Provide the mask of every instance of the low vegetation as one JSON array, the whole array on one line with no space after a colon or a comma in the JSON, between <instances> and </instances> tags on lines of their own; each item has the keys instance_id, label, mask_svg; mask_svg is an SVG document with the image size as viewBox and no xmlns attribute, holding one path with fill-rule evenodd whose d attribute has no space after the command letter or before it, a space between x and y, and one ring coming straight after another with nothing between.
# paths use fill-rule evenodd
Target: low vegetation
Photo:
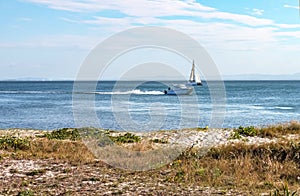
<instances>
[{"instance_id":1,"label":"low vegetation","mask_svg":"<svg viewBox=\"0 0 300 196\"><path fill-rule=\"evenodd\" d=\"M124 135L114 136L109 136L109 138L113 141L117 143L135 143L140 141L141 139L140 137L135 135L131 133L125 133Z\"/></svg>"},{"instance_id":2,"label":"low vegetation","mask_svg":"<svg viewBox=\"0 0 300 196\"><path fill-rule=\"evenodd\" d=\"M30 190L24 190L20 191L17 195L18 196L34 196L34 193Z\"/></svg>"},{"instance_id":3,"label":"low vegetation","mask_svg":"<svg viewBox=\"0 0 300 196\"><path fill-rule=\"evenodd\" d=\"M26 173L27 176L32 176L45 174L43 173L47 172L43 169L35 169L37 170L33 170Z\"/></svg>"},{"instance_id":4,"label":"low vegetation","mask_svg":"<svg viewBox=\"0 0 300 196\"><path fill-rule=\"evenodd\" d=\"M5 136L0 136L0 149L10 150L12 149L16 151L17 150L26 150L30 148L30 140L27 138L23 138L15 136L7 135L3 135Z\"/></svg>"},{"instance_id":5,"label":"low vegetation","mask_svg":"<svg viewBox=\"0 0 300 196\"><path fill-rule=\"evenodd\" d=\"M297 142L264 144L260 146L253 145L237 144L212 148L208 153L203 156L198 150L193 148L186 151L175 161L168 167L173 171L166 180L169 182L178 183L196 184L200 183L205 186L221 187L225 187L228 189L235 187L242 190L260 190L260 192L271 190L275 190L274 195L282 195L283 190L277 188L281 184L287 183L292 187L289 192L297 194L297 187L300 187L300 141Z\"/></svg>"},{"instance_id":6,"label":"low vegetation","mask_svg":"<svg viewBox=\"0 0 300 196\"><path fill-rule=\"evenodd\" d=\"M280 187L281 188L276 188L272 193L271 191L270 196L299 196L299 193L298 195L297 191L292 192L290 191L288 186L286 182L285 184Z\"/></svg>"},{"instance_id":7,"label":"low vegetation","mask_svg":"<svg viewBox=\"0 0 300 196\"><path fill-rule=\"evenodd\" d=\"M80 134L78 130L79 129L75 129L63 128L64 129L55 130L45 134L45 138L46 137L49 139L65 140L67 139L75 141L73 140L79 140L80 138Z\"/></svg>"},{"instance_id":8,"label":"low vegetation","mask_svg":"<svg viewBox=\"0 0 300 196\"><path fill-rule=\"evenodd\" d=\"M156 138L149 141L155 143L165 144L169 143L168 140L164 139L160 139Z\"/></svg>"},{"instance_id":9,"label":"low vegetation","mask_svg":"<svg viewBox=\"0 0 300 196\"><path fill-rule=\"evenodd\" d=\"M2 158L0 162L4 163L6 159L19 160L45 160L45 164L40 167L26 171L13 167L9 169L9 173L15 177L1 183L7 187L0 194L26 195L44 194L55 192L61 194L78 194L77 190L85 190L77 188L65 190L67 185L61 186L61 183L81 185L87 188L108 189L112 193L130 193L148 187L150 191L157 191L161 189L175 194L188 193L195 187L209 187L216 190L216 194L247 195L256 195L263 193L273 196L288 195L295 196L300 194L300 138L291 140L281 140L277 142L254 145L242 143L237 143L215 147L208 149L203 149L192 147L185 150L177 159L166 165L154 170L139 172L125 171L113 168L96 159L84 144L77 129L62 129L46 133L44 137L33 138L8 135L0 136L0 149ZM98 144L105 146L114 142L120 145L124 145L137 151L146 151L157 145L167 143L167 140L155 138L145 143L143 138L131 133L120 134L106 130L87 129L86 135L95 135L105 139ZM298 122L290 122L290 123L260 128L252 127L240 127L234 130L235 137L246 137L250 136L265 137L275 137L279 138L288 134L300 134L300 126ZM49 172L57 172L50 180L46 178ZM9 192L9 187L20 186L15 192ZM57 165L65 165L51 169ZM160 195L165 192L155 192ZM11 167L8 165L2 167ZM179 192L184 190L188 192Z\"/></svg>"},{"instance_id":10,"label":"low vegetation","mask_svg":"<svg viewBox=\"0 0 300 196\"><path fill-rule=\"evenodd\" d=\"M296 121L292 121L288 123L279 124L277 125L273 125L265 127L259 129L259 131L258 135L261 137L280 137L284 135L291 134L300 134L300 122Z\"/></svg>"},{"instance_id":11,"label":"low vegetation","mask_svg":"<svg viewBox=\"0 0 300 196\"><path fill-rule=\"evenodd\" d=\"M254 126L246 127L240 126L239 128L234 130L234 132L235 132L241 135L246 136L251 136L249 137L257 136L258 132L258 131Z\"/></svg>"},{"instance_id":12,"label":"low vegetation","mask_svg":"<svg viewBox=\"0 0 300 196\"><path fill-rule=\"evenodd\" d=\"M291 134L300 134L300 123L297 121L290 121L292 122L276 125L268 126L260 128L252 126L246 127L241 126L238 128L233 130L235 131L232 134L230 139L241 139L243 135L245 137L250 137L259 136L257 137L279 138L284 135Z\"/></svg>"}]
</instances>

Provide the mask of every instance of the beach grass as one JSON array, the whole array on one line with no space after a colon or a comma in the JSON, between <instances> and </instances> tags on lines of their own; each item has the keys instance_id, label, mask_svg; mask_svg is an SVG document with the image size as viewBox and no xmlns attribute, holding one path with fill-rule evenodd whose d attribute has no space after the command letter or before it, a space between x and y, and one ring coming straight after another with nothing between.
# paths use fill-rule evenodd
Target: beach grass
<instances>
[{"instance_id":1,"label":"beach grass","mask_svg":"<svg viewBox=\"0 0 300 196\"><path fill-rule=\"evenodd\" d=\"M279 125L273 125L262 127L257 127L251 126L245 127L241 126L238 128L234 129L232 136L233 139L240 139L242 135L243 136L249 136L254 137L252 136L265 137L274 138L274 137L278 138L285 135L290 134L299 134L300 127L300 123L297 121L292 121L288 123L277 124Z\"/></svg>"},{"instance_id":2,"label":"beach grass","mask_svg":"<svg viewBox=\"0 0 300 196\"><path fill-rule=\"evenodd\" d=\"M151 190L158 194L167 191L172 194L208 195L206 194L253 195L263 194L274 195L300 195L300 137L290 137L300 135L300 123L292 120L292 122L258 128L254 127L240 127L233 130L233 134L245 137L256 137L279 138L276 142L257 144L247 144L247 142L238 142L215 146L205 149L193 146L186 148L176 159L165 165L146 171L130 171L114 168L99 160L89 150L83 142L77 129L63 129L50 132L43 132L37 136L23 137L6 132L0 136L0 164L3 170L10 168L6 178L2 177L0 186L5 187L0 194L24 194L28 192L33 195L41 193L46 194L52 193L67 194L80 194L82 190L88 189L87 194L97 193L95 187L102 193L121 194L125 193L144 194L143 190ZM128 133L116 135L109 135L116 132L105 131L114 142L131 150L143 152L149 150L155 149L160 145L164 148L171 144L164 139L152 138L147 140L132 133ZM9 163L16 161L32 161L40 166L31 168L27 171L22 171L22 168L12 167ZM52 176L48 173L55 171L56 175ZM59 168L54 165L64 165ZM44 181L38 180L43 177Z\"/></svg>"},{"instance_id":3,"label":"beach grass","mask_svg":"<svg viewBox=\"0 0 300 196\"><path fill-rule=\"evenodd\" d=\"M256 146L254 145L238 144L216 147L213 148L204 156L199 155L196 149L191 149L179 157L172 165L174 172L169 180L174 181L178 181L186 183L196 184L200 182L205 186L222 187L230 188L235 187L251 190L265 190L274 188L283 183L287 183L292 186L299 187L299 175L300 161L299 157L300 149L300 142L286 142L282 143L275 143Z\"/></svg>"}]
</instances>

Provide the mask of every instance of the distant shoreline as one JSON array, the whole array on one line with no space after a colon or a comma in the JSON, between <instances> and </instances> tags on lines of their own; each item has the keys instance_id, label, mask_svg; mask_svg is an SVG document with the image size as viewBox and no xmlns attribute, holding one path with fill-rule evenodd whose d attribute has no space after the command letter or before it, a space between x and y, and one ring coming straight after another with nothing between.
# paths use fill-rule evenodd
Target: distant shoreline
<instances>
[{"instance_id":1,"label":"distant shoreline","mask_svg":"<svg viewBox=\"0 0 300 196\"><path fill-rule=\"evenodd\" d=\"M204 81L300 81L300 73L286 74L260 74L252 73L254 74L249 73L251 74L242 74L226 75L222 75L217 77L213 75L208 76L206 75L200 75L201 80ZM0 81L75 81L76 79L75 77L74 79L68 78L58 78L60 79L37 77L22 77L18 78L6 78L0 79ZM135 80L122 80L125 81L182 81L180 80L176 80L176 77L172 78L166 79L160 76L154 77L156 76L148 76L143 74L138 76ZM120 81L117 79L104 79L100 81ZM85 81L91 81L89 80L82 80Z\"/></svg>"}]
</instances>

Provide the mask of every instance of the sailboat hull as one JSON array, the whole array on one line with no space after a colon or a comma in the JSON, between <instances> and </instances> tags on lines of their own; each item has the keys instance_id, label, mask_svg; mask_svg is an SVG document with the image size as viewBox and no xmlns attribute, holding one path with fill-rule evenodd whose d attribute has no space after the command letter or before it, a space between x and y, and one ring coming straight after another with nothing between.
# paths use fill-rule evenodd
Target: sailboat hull
<instances>
[{"instance_id":1,"label":"sailboat hull","mask_svg":"<svg viewBox=\"0 0 300 196\"><path fill-rule=\"evenodd\" d=\"M202 86L202 83L200 82L193 82L189 81L187 84L187 85L192 86Z\"/></svg>"}]
</instances>

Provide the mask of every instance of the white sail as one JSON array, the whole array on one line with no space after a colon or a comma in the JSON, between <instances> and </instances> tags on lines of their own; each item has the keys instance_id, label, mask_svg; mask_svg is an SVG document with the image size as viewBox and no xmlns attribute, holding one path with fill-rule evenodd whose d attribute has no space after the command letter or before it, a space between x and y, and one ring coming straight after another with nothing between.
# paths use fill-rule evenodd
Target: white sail
<instances>
[{"instance_id":1,"label":"white sail","mask_svg":"<svg viewBox=\"0 0 300 196\"><path fill-rule=\"evenodd\" d=\"M200 78L199 74L196 74L195 82L198 84L198 83L202 83Z\"/></svg>"},{"instance_id":2,"label":"white sail","mask_svg":"<svg viewBox=\"0 0 300 196\"><path fill-rule=\"evenodd\" d=\"M197 85L202 85L199 73L197 73L195 69L194 60L192 66L192 67L189 80L189 84L194 86Z\"/></svg>"},{"instance_id":3,"label":"white sail","mask_svg":"<svg viewBox=\"0 0 300 196\"><path fill-rule=\"evenodd\" d=\"M193 63L190 75L189 81L191 82L195 82L195 71L194 60Z\"/></svg>"}]
</instances>

